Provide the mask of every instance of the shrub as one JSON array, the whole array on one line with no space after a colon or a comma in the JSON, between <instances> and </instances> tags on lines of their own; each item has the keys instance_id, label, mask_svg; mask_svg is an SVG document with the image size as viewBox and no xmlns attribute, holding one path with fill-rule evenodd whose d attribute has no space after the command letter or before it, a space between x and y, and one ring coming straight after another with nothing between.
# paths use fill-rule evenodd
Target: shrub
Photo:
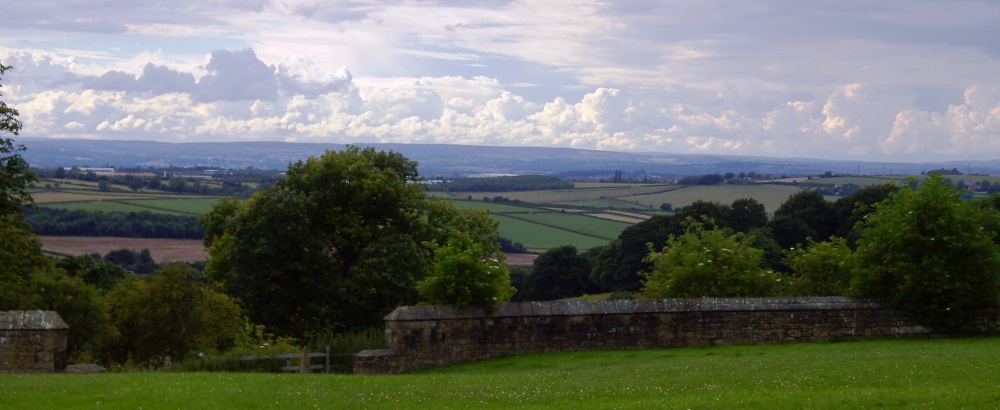
<instances>
[{"instance_id":1,"label":"shrub","mask_svg":"<svg viewBox=\"0 0 1000 410\"><path fill-rule=\"evenodd\" d=\"M829 241L819 243L809 240L806 246L791 249L786 252L785 263L791 268L793 279L791 285L795 294L805 296L839 296L847 294L850 286L852 269L855 265L854 255L843 238L831 237Z\"/></svg>"},{"instance_id":2,"label":"shrub","mask_svg":"<svg viewBox=\"0 0 1000 410\"><path fill-rule=\"evenodd\" d=\"M953 328L961 325L983 308L996 306L1000 281L1000 249L992 240L1000 224L996 211L959 199L959 193L946 183L939 174L933 174L918 188L904 188L876 206L876 210L865 219L856 252L858 263L854 270L853 287L859 296L878 299L885 307L904 310L926 325Z\"/></svg>"},{"instance_id":3,"label":"shrub","mask_svg":"<svg viewBox=\"0 0 1000 410\"><path fill-rule=\"evenodd\" d=\"M773 296L780 293L782 279L780 275L761 267L763 251L752 247L743 234L730 235L719 229L707 229L690 219L686 232L678 237L671 236L662 251L652 251L646 258L652 266L651 270L640 274L645 278L643 296L650 298L745 297Z\"/></svg>"},{"instance_id":4,"label":"shrub","mask_svg":"<svg viewBox=\"0 0 1000 410\"><path fill-rule=\"evenodd\" d=\"M454 233L445 244L434 248L434 257L428 276L416 286L419 294L428 303L467 306L478 306L489 312L494 311L499 304L510 300L515 291L510 282L510 275L502 259L502 252L491 256L481 244L462 234Z\"/></svg>"}]
</instances>

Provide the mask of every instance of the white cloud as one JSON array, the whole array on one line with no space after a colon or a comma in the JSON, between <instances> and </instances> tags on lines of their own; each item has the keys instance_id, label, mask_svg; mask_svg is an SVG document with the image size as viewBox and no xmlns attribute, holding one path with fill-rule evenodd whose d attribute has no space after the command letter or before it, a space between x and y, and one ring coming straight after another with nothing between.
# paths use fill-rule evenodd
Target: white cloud
<instances>
[{"instance_id":1,"label":"white cloud","mask_svg":"<svg viewBox=\"0 0 1000 410\"><path fill-rule=\"evenodd\" d=\"M356 142L378 141L553 146L622 150L900 160L1000 158L1000 48L995 41L1000 3L967 1L800 3L714 1L653 3L579 1L431 1L409 2L282 0L180 0L164 3L114 1L94 3L14 1L5 8L7 25L0 29L0 61L16 67L3 78L4 100L21 110L25 135L173 140L276 140Z\"/></svg>"}]
</instances>

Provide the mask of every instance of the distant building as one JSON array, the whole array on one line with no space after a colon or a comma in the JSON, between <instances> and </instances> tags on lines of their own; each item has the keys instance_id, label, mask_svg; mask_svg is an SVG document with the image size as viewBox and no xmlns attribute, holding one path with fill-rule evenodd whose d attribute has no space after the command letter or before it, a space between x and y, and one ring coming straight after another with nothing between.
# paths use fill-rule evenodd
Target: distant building
<instances>
[{"instance_id":1,"label":"distant building","mask_svg":"<svg viewBox=\"0 0 1000 410\"><path fill-rule=\"evenodd\" d=\"M102 174L115 173L115 167L80 167L79 170L84 173L88 172L92 172L96 174Z\"/></svg>"}]
</instances>

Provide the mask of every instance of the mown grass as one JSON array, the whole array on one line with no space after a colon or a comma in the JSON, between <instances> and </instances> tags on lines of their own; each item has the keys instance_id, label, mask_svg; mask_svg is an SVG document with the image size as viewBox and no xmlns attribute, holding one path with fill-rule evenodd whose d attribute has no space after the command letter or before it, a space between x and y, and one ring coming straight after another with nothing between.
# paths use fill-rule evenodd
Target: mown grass
<instances>
[{"instance_id":1,"label":"mown grass","mask_svg":"<svg viewBox=\"0 0 1000 410\"><path fill-rule=\"evenodd\" d=\"M487 210L491 213L520 213L536 211L537 207L529 207L506 204L472 200L454 200L453 203L456 208L463 209Z\"/></svg>"},{"instance_id":2,"label":"mown grass","mask_svg":"<svg viewBox=\"0 0 1000 410\"><path fill-rule=\"evenodd\" d=\"M787 408L996 408L1000 400L1000 362L992 359L1000 347L1000 338L935 340L900 340L644 350L569 352L525 355L390 376L205 373L140 373L84 375L53 374L0 374L0 407L40 409L55 408L329 408L340 409L381 408L533 408L556 409L601 408L762 409Z\"/></svg>"},{"instance_id":3,"label":"mown grass","mask_svg":"<svg viewBox=\"0 0 1000 410\"><path fill-rule=\"evenodd\" d=\"M603 238L609 241L615 238L627 227L632 224L623 222L597 218L590 216L572 213L550 212L536 212L538 213L522 214L516 216L519 218L570 231Z\"/></svg>"},{"instance_id":4,"label":"mown grass","mask_svg":"<svg viewBox=\"0 0 1000 410\"><path fill-rule=\"evenodd\" d=\"M216 197L197 197L195 198L187 198L165 199L147 200L129 201L129 203L153 210L163 210L189 214L201 215L209 212L220 199Z\"/></svg>"},{"instance_id":5,"label":"mown grass","mask_svg":"<svg viewBox=\"0 0 1000 410\"><path fill-rule=\"evenodd\" d=\"M608 240L580 234L536 223L513 218L508 216L494 214L492 217L498 220L500 235L523 244L527 248L532 251L542 251L564 245L572 245L581 250L606 245Z\"/></svg>"}]
</instances>

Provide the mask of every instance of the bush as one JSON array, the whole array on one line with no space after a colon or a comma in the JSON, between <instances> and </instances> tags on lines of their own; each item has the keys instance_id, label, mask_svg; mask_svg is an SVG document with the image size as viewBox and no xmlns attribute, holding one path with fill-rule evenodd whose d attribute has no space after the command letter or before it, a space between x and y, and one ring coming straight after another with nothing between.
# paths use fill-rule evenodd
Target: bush
<instances>
[{"instance_id":1,"label":"bush","mask_svg":"<svg viewBox=\"0 0 1000 410\"><path fill-rule=\"evenodd\" d=\"M959 193L946 183L939 174L928 176L926 182L915 189L904 188L877 206L864 222L856 253L858 262L854 270L853 287L859 296L877 299L887 308L904 310L926 325L950 328L958 327L977 314L979 310L997 305L1000 280L1000 248L992 241L1000 224L996 211L959 199Z\"/></svg>"},{"instance_id":2,"label":"bush","mask_svg":"<svg viewBox=\"0 0 1000 410\"><path fill-rule=\"evenodd\" d=\"M515 291L510 282L510 275L502 260L503 254L491 255L480 244L461 234L456 233L449 238L446 244L434 248L434 258L427 277L417 284L418 293L428 304L440 304L481 307L488 312L494 311L499 304L510 300Z\"/></svg>"},{"instance_id":3,"label":"bush","mask_svg":"<svg viewBox=\"0 0 1000 410\"><path fill-rule=\"evenodd\" d=\"M819 243L809 240L805 248L801 247L792 249L786 252L785 263L791 268L793 279L791 285L795 294L805 296L839 296L846 295L850 287L852 271L855 265L854 255L843 238L831 237L829 241Z\"/></svg>"},{"instance_id":4,"label":"bush","mask_svg":"<svg viewBox=\"0 0 1000 410\"><path fill-rule=\"evenodd\" d=\"M233 347L244 323L239 307L233 299L201 283L195 276L197 272L188 266L175 264L157 270L150 278L133 277L125 281L108 294L111 315L123 338L114 352L116 360L121 361L131 358L140 363L168 355L175 361L182 361L191 351L222 350Z\"/></svg>"},{"instance_id":5,"label":"bush","mask_svg":"<svg viewBox=\"0 0 1000 410\"><path fill-rule=\"evenodd\" d=\"M709 230L690 219L685 234L670 238L661 252L651 250L646 260L652 264L652 269L641 274L645 279L642 293L646 298L747 297L775 296L781 293L782 277L774 272L761 268L763 251L752 247L743 234L727 235L723 230L715 229Z\"/></svg>"}]
</instances>

